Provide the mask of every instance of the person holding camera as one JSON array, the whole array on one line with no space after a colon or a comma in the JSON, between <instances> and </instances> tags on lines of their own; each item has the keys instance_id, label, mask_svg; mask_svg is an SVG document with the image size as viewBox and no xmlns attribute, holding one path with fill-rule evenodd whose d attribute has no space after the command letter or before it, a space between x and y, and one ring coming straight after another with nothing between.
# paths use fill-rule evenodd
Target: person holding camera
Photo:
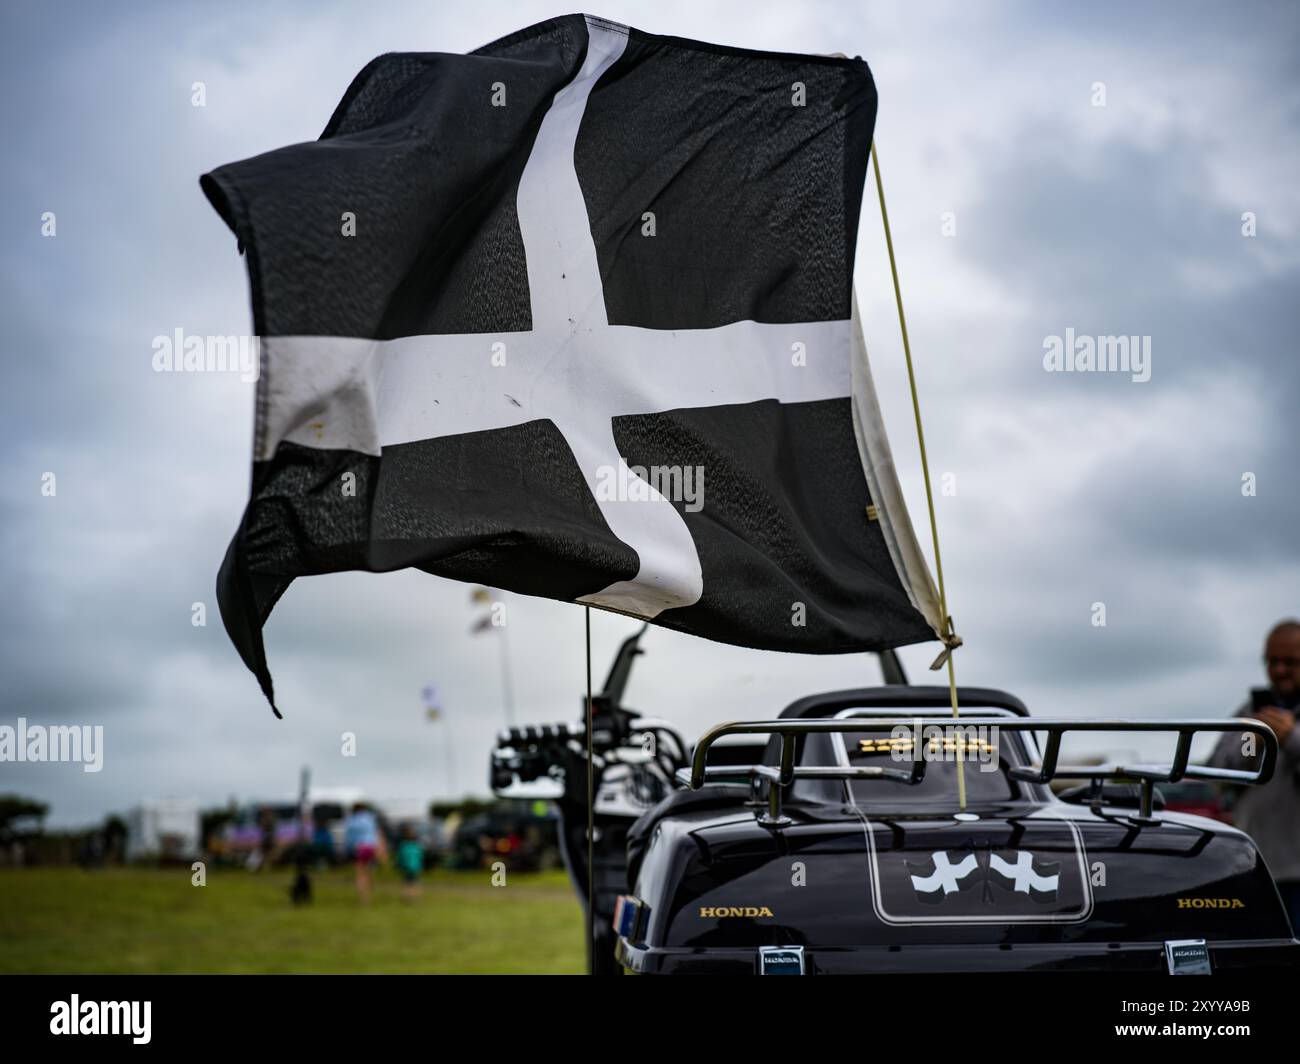
<instances>
[{"instance_id":1,"label":"person holding camera","mask_svg":"<svg viewBox=\"0 0 1300 1064\"><path fill-rule=\"evenodd\" d=\"M1280 755L1272 778L1265 786L1245 788L1233 810L1234 823L1253 838L1277 885L1291 921L1293 933L1300 934L1300 728L1296 727L1297 710L1300 706L1300 620L1288 619L1275 625L1266 638L1264 661L1270 687L1253 690L1251 700L1237 710L1236 717L1250 717L1266 724L1276 733ZM1225 732L1208 763L1217 767L1252 770L1257 767L1262 750L1246 755L1240 735Z\"/></svg>"}]
</instances>

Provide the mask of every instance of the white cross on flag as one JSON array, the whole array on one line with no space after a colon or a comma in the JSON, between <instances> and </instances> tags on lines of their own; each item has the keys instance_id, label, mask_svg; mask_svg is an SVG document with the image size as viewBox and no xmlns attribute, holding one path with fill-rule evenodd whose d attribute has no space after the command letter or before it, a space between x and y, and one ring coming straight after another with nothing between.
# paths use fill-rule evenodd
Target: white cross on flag
<instances>
[{"instance_id":1,"label":"white cross on flag","mask_svg":"<svg viewBox=\"0 0 1300 1064\"><path fill-rule=\"evenodd\" d=\"M753 52L652 35L589 16L566 16L527 29L468 54L385 54L359 73L320 138L207 173L201 186L246 250L262 362L257 394L252 497L217 580L223 618L237 649L273 699L260 628L294 576L348 569L407 568L620 612L711 639L758 648L819 653L877 650L936 638L943 629L936 593L904 507L875 398L851 294L859 207L876 111L875 83L861 59Z\"/></svg>"}]
</instances>

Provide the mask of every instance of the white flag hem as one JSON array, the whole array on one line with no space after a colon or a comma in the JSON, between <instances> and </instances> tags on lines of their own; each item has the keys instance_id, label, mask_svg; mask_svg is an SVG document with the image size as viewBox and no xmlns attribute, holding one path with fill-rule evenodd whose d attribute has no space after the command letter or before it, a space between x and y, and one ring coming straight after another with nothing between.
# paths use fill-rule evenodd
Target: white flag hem
<instances>
[{"instance_id":1,"label":"white flag hem","mask_svg":"<svg viewBox=\"0 0 1300 1064\"><path fill-rule=\"evenodd\" d=\"M913 606L925 619L940 640L945 639L946 625L937 589L918 541L903 497L870 370L868 355L862 332L855 290L852 297L851 400L854 431L862 464L883 536L901 583Z\"/></svg>"}]
</instances>

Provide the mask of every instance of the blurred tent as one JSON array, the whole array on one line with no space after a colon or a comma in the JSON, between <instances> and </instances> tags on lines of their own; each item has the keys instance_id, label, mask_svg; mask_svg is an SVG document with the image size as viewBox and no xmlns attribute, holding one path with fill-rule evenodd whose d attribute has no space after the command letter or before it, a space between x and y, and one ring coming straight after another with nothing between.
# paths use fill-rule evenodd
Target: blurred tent
<instances>
[{"instance_id":1,"label":"blurred tent","mask_svg":"<svg viewBox=\"0 0 1300 1064\"><path fill-rule=\"evenodd\" d=\"M126 860L131 861L153 859L181 860L199 856L201 848L201 821L199 800L192 798L147 799L131 810L127 817Z\"/></svg>"}]
</instances>

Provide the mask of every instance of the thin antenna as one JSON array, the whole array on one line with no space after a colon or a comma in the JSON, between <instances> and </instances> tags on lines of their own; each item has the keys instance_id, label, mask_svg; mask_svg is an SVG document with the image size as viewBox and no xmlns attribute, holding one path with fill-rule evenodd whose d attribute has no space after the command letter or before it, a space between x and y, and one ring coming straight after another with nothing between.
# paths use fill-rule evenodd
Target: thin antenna
<instances>
[{"instance_id":1,"label":"thin antenna","mask_svg":"<svg viewBox=\"0 0 1300 1064\"><path fill-rule=\"evenodd\" d=\"M590 606L585 604L586 666L587 710L586 715L587 790L587 872L588 886L586 934L588 962L588 974L595 974L595 917L594 848L594 778L591 622Z\"/></svg>"}]
</instances>

